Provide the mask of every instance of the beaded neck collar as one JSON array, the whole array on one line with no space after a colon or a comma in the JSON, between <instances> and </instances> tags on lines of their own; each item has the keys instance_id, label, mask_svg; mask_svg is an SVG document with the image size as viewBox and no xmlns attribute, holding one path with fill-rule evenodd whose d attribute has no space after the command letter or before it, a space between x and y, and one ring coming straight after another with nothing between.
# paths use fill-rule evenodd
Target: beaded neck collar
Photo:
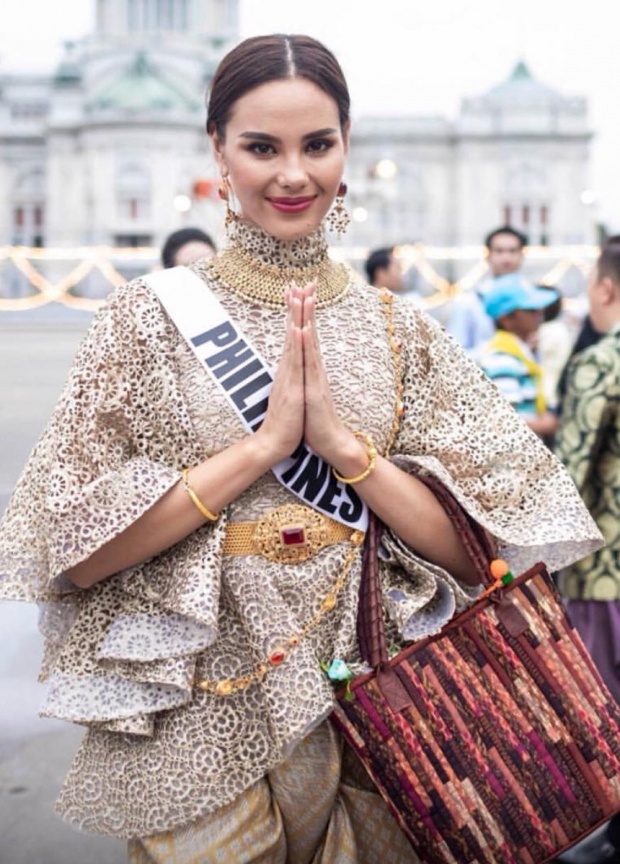
<instances>
[{"instance_id":1,"label":"beaded neck collar","mask_svg":"<svg viewBox=\"0 0 620 864\"><path fill-rule=\"evenodd\" d=\"M268 234L258 227L238 219L229 225L227 251L236 247L242 249L253 258L262 263L282 267L300 267L315 266L328 259L328 246L324 230L321 226L313 232L299 239L288 241L280 240Z\"/></svg>"},{"instance_id":2,"label":"beaded neck collar","mask_svg":"<svg viewBox=\"0 0 620 864\"><path fill-rule=\"evenodd\" d=\"M267 234L259 228L238 220L231 226L229 244L222 253L209 260L208 268L224 289L228 290L248 301L267 308L283 308L285 304L285 291L292 282L302 286L313 280L317 286L317 307L332 305L348 291L350 276L347 266L330 260L325 234L322 228L302 238L291 241L282 241Z\"/></svg>"}]
</instances>

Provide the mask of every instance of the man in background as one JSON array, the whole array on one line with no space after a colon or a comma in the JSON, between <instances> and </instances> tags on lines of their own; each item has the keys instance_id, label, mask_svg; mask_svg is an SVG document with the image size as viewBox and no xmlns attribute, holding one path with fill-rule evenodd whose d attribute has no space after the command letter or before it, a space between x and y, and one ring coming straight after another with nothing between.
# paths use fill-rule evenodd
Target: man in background
<instances>
[{"instance_id":1,"label":"man in background","mask_svg":"<svg viewBox=\"0 0 620 864\"><path fill-rule=\"evenodd\" d=\"M526 242L526 237L520 232L508 226L502 226L489 233L485 239L485 243L489 273L473 290L464 292L453 301L446 327L447 331L470 353L475 354L495 333L495 324L485 311L484 296L497 277L519 272L523 264Z\"/></svg>"},{"instance_id":2,"label":"man in background","mask_svg":"<svg viewBox=\"0 0 620 864\"><path fill-rule=\"evenodd\" d=\"M403 293L405 286L404 274L402 264L396 256L394 247L383 247L374 250L370 253L365 263L365 268L368 280L371 285L378 288L386 288L396 294Z\"/></svg>"},{"instance_id":3,"label":"man in background","mask_svg":"<svg viewBox=\"0 0 620 864\"><path fill-rule=\"evenodd\" d=\"M559 588L566 601L569 614L613 696L620 703L620 237L613 237L605 243L590 276L588 286L589 317L599 340L574 356L568 368L565 391L555 443L555 452L567 468L606 541L603 548L559 573Z\"/></svg>"}]
</instances>

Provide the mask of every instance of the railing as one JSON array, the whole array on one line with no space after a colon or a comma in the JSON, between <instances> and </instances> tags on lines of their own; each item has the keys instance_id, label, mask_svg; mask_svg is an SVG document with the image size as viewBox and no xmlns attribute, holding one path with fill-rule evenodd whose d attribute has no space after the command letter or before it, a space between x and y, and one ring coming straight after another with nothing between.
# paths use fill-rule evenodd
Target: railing
<instances>
[{"instance_id":1,"label":"railing","mask_svg":"<svg viewBox=\"0 0 620 864\"><path fill-rule=\"evenodd\" d=\"M133 277L159 266L159 249L152 247L122 249L110 247L38 248L16 247L0 247L0 312L13 312L35 309L51 303L58 303L73 309L94 311L102 305L108 292ZM397 255L402 260L409 284L418 289L423 307L433 309L449 301L463 291L471 289L487 272L482 247L440 247L421 244L407 244L397 247ZM596 246L532 247L528 249L525 265L526 273L535 283L557 286L569 300L583 294L588 272L599 251ZM368 249L336 246L332 251L333 257L347 262L361 272Z\"/></svg>"}]
</instances>

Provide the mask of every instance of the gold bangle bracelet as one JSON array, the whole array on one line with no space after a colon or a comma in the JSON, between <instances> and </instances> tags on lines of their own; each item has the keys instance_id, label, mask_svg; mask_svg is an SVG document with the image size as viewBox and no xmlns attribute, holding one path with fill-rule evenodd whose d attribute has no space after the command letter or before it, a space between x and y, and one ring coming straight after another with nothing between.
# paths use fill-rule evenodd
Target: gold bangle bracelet
<instances>
[{"instance_id":1,"label":"gold bangle bracelet","mask_svg":"<svg viewBox=\"0 0 620 864\"><path fill-rule=\"evenodd\" d=\"M184 468L182 472L182 480L184 488L192 501L201 514L209 521L217 521L219 514L213 514L201 501L189 482L189 468Z\"/></svg>"},{"instance_id":2,"label":"gold bangle bracelet","mask_svg":"<svg viewBox=\"0 0 620 864\"><path fill-rule=\"evenodd\" d=\"M337 480L350 485L355 484L365 479L375 470L378 453L371 436L363 432L358 431L353 433L357 439L365 444L368 458L368 464L365 470L356 477L346 478L341 475L332 467L332 471Z\"/></svg>"}]
</instances>

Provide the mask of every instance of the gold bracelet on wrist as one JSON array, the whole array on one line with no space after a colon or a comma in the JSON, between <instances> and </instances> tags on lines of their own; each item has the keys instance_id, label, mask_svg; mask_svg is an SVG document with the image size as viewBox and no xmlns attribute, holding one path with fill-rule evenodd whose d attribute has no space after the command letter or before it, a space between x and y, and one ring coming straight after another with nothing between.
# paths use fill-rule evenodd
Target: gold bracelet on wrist
<instances>
[{"instance_id":1,"label":"gold bracelet on wrist","mask_svg":"<svg viewBox=\"0 0 620 864\"><path fill-rule=\"evenodd\" d=\"M358 431L353 433L358 440L365 444L368 460L368 464L363 472L354 477L346 478L342 476L332 467L333 473L337 480L350 485L355 484L365 479L375 470L378 453L371 436L366 433Z\"/></svg>"},{"instance_id":2,"label":"gold bracelet on wrist","mask_svg":"<svg viewBox=\"0 0 620 864\"><path fill-rule=\"evenodd\" d=\"M219 514L214 514L205 506L189 483L189 468L184 468L182 472L182 480L184 488L192 501L201 514L209 521L217 521Z\"/></svg>"}]
</instances>

